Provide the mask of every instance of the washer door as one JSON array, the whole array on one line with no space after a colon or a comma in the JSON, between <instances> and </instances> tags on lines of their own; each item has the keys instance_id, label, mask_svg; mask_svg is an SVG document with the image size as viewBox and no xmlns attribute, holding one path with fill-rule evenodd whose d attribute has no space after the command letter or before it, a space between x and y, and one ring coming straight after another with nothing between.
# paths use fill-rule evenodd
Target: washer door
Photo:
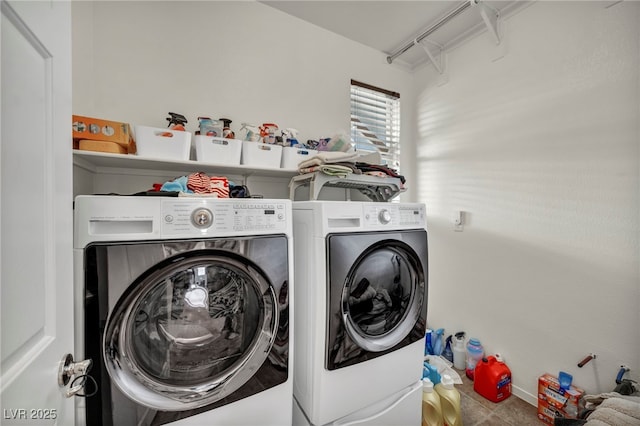
<instances>
[{"instance_id":1,"label":"washer door","mask_svg":"<svg viewBox=\"0 0 640 426\"><path fill-rule=\"evenodd\" d=\"M426 322L426 301L427 257L426 232L422 230L393 233L359 234L340 234L330 236L328 247L329 269L328 343L327 368L331 370L367 360L404 346L424 337Z\"/></svg>"},{"instance_id":2,"label":"washer door","mask_svg":"<svg viewBox=\"0 0 640 426\"><path fill-rule=\"evenodd\" d=\"M277 332L278 314L276 295L264 273L247 258L216 250L199 250L169 258L146 272L132 284L117 302L107 321L103 344L103 355L107 370L112 380L125 395L142 405L158 410L173 411L197 408L214 402L230 394L246 383L265 361L273 344Z\"/></svg>"}]
</instances>

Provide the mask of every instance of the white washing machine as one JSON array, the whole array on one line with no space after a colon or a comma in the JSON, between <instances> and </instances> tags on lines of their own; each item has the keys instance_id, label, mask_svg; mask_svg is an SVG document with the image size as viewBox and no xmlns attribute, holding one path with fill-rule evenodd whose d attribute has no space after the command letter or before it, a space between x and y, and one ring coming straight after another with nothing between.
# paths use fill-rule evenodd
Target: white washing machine
<instances>
[{"instance_id":1,"label":"white washing machine","mask_svg":"<svg viewBox=\"0 0 640 426\"><path fill-rule=\"evenodd\" d=\"M293 312L291 204L290 200L106 196L78 196L75 202L74 235L74 253L76 284L76 359L92 359L93 366L85 383L84 399L77 398L77 423L91 425L157 425L169 423L178 425L286 425L292 423L292 328L289 319Z\"/></svg>"},{"instance_id":2,"label":"white washing machine","mask_svg":"<svg viewBox=\"0 0 640 426\"><path fill-rule=\"evenodd\" d=\"M294 382L294 424L312 424L419 425L421 420L421 383L426 325L428 270L425 205L369 202L322 201L293 202L296 296Z\"/></svg>"}]
</instances>

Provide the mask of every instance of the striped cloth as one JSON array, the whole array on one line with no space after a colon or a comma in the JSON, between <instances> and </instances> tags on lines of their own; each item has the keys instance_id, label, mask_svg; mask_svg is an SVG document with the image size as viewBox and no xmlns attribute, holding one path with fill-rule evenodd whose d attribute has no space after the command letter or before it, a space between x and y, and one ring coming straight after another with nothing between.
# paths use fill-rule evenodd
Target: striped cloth
<instances>
[{"instance_id":1,"label":"striped cloth","mask_svg":"<svg viewBox=\"0 0 640 426\"><path fill-rule=\"evenodd\" d=\"M214 195L218 198L229 198L229 185L227 177L209 176L202 172L189 174L187 182L187 188L198 194L210 194Z\"/></svg>"}]
</instances>

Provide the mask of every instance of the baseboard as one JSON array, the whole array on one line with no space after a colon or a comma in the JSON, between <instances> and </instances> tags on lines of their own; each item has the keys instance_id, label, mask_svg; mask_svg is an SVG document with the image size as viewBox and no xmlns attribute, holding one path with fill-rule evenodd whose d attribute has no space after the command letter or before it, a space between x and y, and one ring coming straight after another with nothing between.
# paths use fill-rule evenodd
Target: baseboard
<instances>
[{"instance_id":1,"label":"baseboard","mask_svg":"<svg viewBox=\"0 0 640 426\"><path fill-rule=\"evenodd\" d=\"M529 393L525 391L521 388L512 385L512 394L525 401L534 406L537 406L537 396Z\"/></svg>"}]
</instances>

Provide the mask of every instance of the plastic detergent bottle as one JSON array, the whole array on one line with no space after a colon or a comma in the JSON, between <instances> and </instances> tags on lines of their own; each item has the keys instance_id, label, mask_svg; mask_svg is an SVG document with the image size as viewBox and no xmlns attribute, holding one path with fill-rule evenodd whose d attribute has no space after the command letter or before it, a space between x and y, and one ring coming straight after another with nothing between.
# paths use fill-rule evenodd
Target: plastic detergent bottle
<instances>
[{"instance_id":1,"label":"plastic detergent bottle","mask_svg":"<svg viewBox=\"0 0 640 426\"><path fill-rule=\"evenodd\" d=\"M484 350L482 345L479 340L475 338L470 338L467 344L466 363L466 375L469 379L474 380L474 372L477 362L481 360L484 356Z\"/></svg>"},{"instance_id":2,"label":"plastic detergent bottle","mask_svg":"<svg viewBox=\"0 0 640 426\"><path fill-rule=\"evenodd\" d=\"M466 366L466 353L464 337L464 333L456 333L452 341L453 360L454 368L458 370L465 370Z\"/></svg>"},{"instance_id":3,"label":"plastic detergent bottle","mask_svg":"<svg viewBox=\"0 0 640 426\"><path fill-rule=\"evenodd\" d=\"M438 393L442 410L443 422L445 426L462 426L460 394L461 393L454 387L453 380L448 374L443 374L441 383L434 386L435 391Z\"/></svg>"},{"instance_id":4,"label":"plastic detergent bottle","mask_svg":"<svg viewBox=\"0 0 640 426\"><path fill-rule=\"evenodd\" d=\"M441 403L438 393L434 391L434 385L427 377L421 380L423 385L422 402L422 426L444 426Z\"/></svg>"}]
</instances>

